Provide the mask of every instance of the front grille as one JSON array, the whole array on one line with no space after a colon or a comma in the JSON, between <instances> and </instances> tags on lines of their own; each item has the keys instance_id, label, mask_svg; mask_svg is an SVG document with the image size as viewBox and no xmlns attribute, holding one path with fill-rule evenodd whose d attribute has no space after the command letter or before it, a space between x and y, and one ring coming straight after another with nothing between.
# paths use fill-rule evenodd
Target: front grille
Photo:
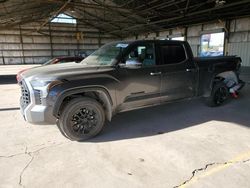
<instances>
[{"instance_id":1,"label":"front grille","mask_svg":"<svg viewBox=\"0 0 250 188\"><path fill-rule=\"evenodd\" d=\"M24 109L30 104L30 94L27 86L24 81L22 81L20 82L21 90L21 98L20 100L21 104L21 108Z\"/></svg>"},{"instance_id":2,"label":"front grille","mask_svg":"<svg viewBox=\"0 0 250 188\"><path fill-rule=\"evenodd\" d=\"M39 90L34 90L35 100L35 104L42 104L41 91Z\"/></svg>"}]
</instances>

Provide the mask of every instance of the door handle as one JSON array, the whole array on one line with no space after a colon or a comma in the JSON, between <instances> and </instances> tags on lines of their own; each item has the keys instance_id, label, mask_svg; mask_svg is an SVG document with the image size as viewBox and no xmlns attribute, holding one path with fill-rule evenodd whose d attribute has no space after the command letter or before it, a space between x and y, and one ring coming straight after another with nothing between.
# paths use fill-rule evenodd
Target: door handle
<instances>
[{"instance_id":1,"label":"door handle","mask_svg":"<svg viewBox=\"0 0 250 188\"><path fill-rule=\"evenodd\" d=\"M188 69L187 67L186 72L193 72L195 70L193 69Z\"/></svg>"},{"instance_id":2,"label":"door handle","mask_svg":"<svg viewBox=\"0 0 250 188\"><path fill-rule=\"evenodd\" d=\"M151 72L150 75L152 76L161 75L161 72Z\"/></svg>"}]
</instances>

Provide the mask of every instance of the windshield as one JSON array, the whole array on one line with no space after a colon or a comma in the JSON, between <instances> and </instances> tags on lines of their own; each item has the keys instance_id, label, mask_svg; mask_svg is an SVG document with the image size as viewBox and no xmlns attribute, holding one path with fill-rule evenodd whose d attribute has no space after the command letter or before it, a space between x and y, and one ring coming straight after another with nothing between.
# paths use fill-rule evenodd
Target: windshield
<instances>
[{"instance_id":1,"label":"windshield","mask_svg":"<svg viewBox=\"0 0 250 188\"><path fill-rule=\"evenodd\" d=\"M106 45L105 45L93 53L82 61L81 62L81 63L86 65L109 66L114 64L117 60L118 56L122 54L123 51L127 48L129 44L125 42L117 42L113 43L110 43Z\"/></svg>"}]
</instances>

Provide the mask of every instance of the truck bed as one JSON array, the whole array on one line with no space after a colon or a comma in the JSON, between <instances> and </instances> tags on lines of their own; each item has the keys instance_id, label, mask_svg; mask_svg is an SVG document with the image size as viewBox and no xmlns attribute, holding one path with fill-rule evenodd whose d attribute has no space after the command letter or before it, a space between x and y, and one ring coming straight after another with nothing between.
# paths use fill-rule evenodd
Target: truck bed
<instances>
[{"instance_id":1,"label":"truck bed","mask_svg":"<svg viewBox=\"0 0 250 188\"><path fill-rule=\"evenodd\" d=\"M214 71L215 68L215 66L218 71L223 71L220 69L231 70L237 70L239 67L236 66L240 65L241 59L240 57L234 56L219 56L217 57L195 57L194 60L200 69L207 69L210 71Z\"/></svg>"}]
</instances>

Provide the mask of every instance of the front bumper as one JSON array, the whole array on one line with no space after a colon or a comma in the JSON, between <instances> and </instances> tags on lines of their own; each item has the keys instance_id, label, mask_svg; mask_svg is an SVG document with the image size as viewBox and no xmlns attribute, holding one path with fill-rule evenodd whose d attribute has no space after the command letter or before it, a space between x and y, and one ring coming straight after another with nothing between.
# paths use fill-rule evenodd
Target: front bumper
<instances>
[{"instance_id":1,"label":"front bumper","mask_svg":"<svg viewBox=\"0 0 250 188\"><path fill-rule=\"evenodd\" d=\"M40 105L31 105L33 106L29 106L24 109L20 108L22 114L25 120L26 121L33 124L54 124L56 123L56 119L52 114L52 108Z\"/></svg>"},{"instance_id":2,"label":"front bumper","mask_svg":"<svg viewBox=\"0 0 250 188\"><path fill-rule=\"evenodd\" d=\"M30 82L26 82L22 81L25 86L28 93L24 93L29 96L25 98L30 100L24 102L24 98L23 95L20 99L20 109L21 113L26 121L33 124L54 124L56 123L56 119L53 115L53 106L44 104L37 104L37 100L38 96L34 96L36 95L33 89L29 83Z\"/></svg>"}]
</instances>

